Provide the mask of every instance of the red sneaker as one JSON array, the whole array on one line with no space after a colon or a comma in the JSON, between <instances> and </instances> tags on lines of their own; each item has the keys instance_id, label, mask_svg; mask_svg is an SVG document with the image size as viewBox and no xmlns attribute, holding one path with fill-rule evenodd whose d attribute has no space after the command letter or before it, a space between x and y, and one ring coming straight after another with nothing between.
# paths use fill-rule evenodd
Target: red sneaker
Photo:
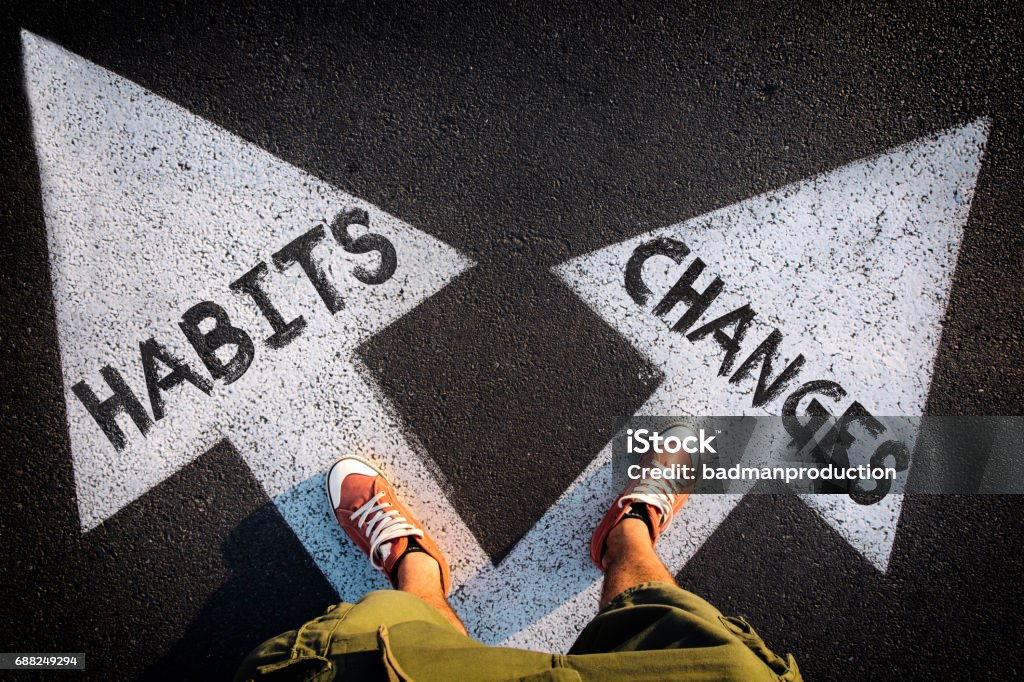
<instances>
[{"instance_id":1,"label":"red sneaker","mask_svg":"<svg viewBox=\"0 0 1024 682\"><path fill-rule=\"evenodd\" d=\"M690 493L676 493L680 488L679 483L671 480L657 479L631 480L602 518L593 535L590 546L591 559L600 571L604 571L602 560L607 537L611 530L631 511L633 503L642 503L648 516L653 544L684 504ZM642 465L669 468L676 464L696 467L698 456L681 449L677 452L657 451L644 456ZM677 423L658 432L665 438L676 437L682 439L697 435L697 431L688 423Z\"/></svg>"},{"instance_id":2,"label":"red sneaker","mask_svg":"<svg viewBox=\"0 0 1024 682\"><path fill-rule=\"evenodd\" d=\"M443 594L448 595L451 585L450 572L446 560L438 547L398 498L396 493L381 471L365 459L347 455L332 466L327 477L327 491L330 503L338 521L348 536L370 559L374 567L384 572L396 588L393 575L396 564L409 548L410 538L415 538L418 545L439 564Z\"/></svg>"}]
</instances>

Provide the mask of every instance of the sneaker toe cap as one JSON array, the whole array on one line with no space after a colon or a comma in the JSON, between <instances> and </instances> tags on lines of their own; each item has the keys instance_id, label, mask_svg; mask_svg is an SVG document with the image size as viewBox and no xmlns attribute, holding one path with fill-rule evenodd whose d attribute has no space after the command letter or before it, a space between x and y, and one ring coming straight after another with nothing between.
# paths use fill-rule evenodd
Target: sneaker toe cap
<instances>
[{"instance_id":1,"label":"sneaker toe cap","mask_svg":"<svg viewBox=\"0 0 1024 682\"><path fill-rule=\"evenodd\" d=\"M371 477L379 476L380 472L363 460L352 457L347 457L339 460L333 465L328 473L327 482L327 490L332 508L337 509L340 503L343 483L348 476L355 474Z\"/></svg>"}]
</instances>

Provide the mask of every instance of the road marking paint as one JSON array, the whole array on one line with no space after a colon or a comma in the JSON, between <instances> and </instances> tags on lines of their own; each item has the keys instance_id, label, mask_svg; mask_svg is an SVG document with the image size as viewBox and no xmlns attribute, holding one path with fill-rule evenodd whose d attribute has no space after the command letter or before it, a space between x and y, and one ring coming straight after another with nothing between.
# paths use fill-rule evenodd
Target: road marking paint
<instances>
[{"instance_id":1,"label":"road marking paint","mask_svg":"<svg viewBox=\"0 0 1024 682\"><path fill-rule=\"evenodd\" d=\"M354 355L357 347L473 265L452 248L141 87L26 31L22 33L24 64L40 170L78 506L83 530L90 530L204 452L222 437L230 438L270 498L339 594L348 600L386 584L343 536L325 502L324 471L343 452L371 452L424 522L451 553L456 585L489 561L450 503L428 458L417 455L403 437L400 422ZM179 326L184 312L203 300L216 303L253 341L253 358L233 382L214 379ZM123 411L115 420L125 442L119 451L71 388L83 380L101 401L114 393L98 370L108 364L118 370L151 423L145 436ZM175 358L194 372L193 380L170 380L165 361L150 363L167 388L154 388L164 416L157 421L141 365L139 343L151 338L167 350L162 359ZM266 268L262 285L285 324L302 317L305 325L265 342L275 331L252 297L228 287L259 263ZM326 229L337 212L348 209L365 210L360 223L341 235L347 249ZM334 288L329 291L312 275L302 269L307 259ZM285 249L299 236L311 240L312 250ZM389 273L385 240L397 251L395 270ZM233 344L215 350L225 363L238 351ZM212 319L199 323L199 334L209 333ZM377 234L355 245L345 239Z\"/></svg>"},{"instance_id":2,"label":"road marking paint","mask_svg":"<svg viewBox=\"0 0 1024 682\"><path fill-rule=\"evenodd\" d=\"M448 501L437 473L402 437L400 422L358 363L354 349L472 265L453 249L109 71L23 31L25 69L41 176L78 501L83 530L90 530L227 435L342 599L386 584L343 536L323 502L323 471L339 452L372 452L451 557L457 589L452 598L473 633L484 641L562 651L595 611L600 576L587 560L587 533L611 499L608 445L499 566L493 566ZM749 302L757 314L731 369L736 370L773 328L781 331L771 379L801 353L800 379L825 378L877 414L918 414L923 408L955 262L987 134L988 122L979 121L767 194L588 254L555 269L592 309L645 353L666 375L641 414L776 414L786 394L762 390L760 406L752 407L760 356L734 384L721 374L724 353L711 335L695 341L669 329L688 302L655 316L652 311L696 257L707 264L694 289L717 274L725 284L713 303L723 313ZM245 372L229 385L222 378L205 387L180 375L158 394L166 414L143 436L126 414L116 418L126 442L118 451L71 388L81 380L108 396L99 368L114 362L143 406L152 411L137 344L153 337L174 357L202 373L204 364L178 328L183 311L204 300L218 303L236 327L251 331L255 354ZM272 256L348 207L365 210L369 224L356 232L383 236L397 250L397 270L386 281L368 286L354 271L381 272L384 257L317 245L315 253L345 306L315 286L316 275ZM882 571L887 565L900 506L897 495L866 508L839 497L804 499ZM684 521L667 530L658 548L671 569L679 570L730 513L740 495L691 498ZM637 305L624 286L624 268L638 247L655 239L675 239L689 248L688 259L651 258L641 263L639 282L651 291L646 305ZM258 263L268 263L267 293L280 318L276 324L248 298L227 288ZM306 325L296 333L287 326L301 315ZM271 348L263 339L273 331L281 344ZM847 406L817 394L833 410Z\"/></svg>"},{"instance_id":3,"label":"road marking paint","mask_svg":"<svg viewBox=\"0 0 1024 682\"><path fill-rule=\"evenodd\" d=\"M797 415L815 398L831 412L842 412L855 400L876 415L917 415L923 412L959 249L989 129L986 118L967 124L687 221L647 233L579 257L554 269L567 285L664 373L664 380L637 414L750 415L779 413L795 388L813 380L831 381L842 388L842 396L818 389L797 399ZM510 634L497 618L482 618L508 644L564 650L574 638L573 624L596 608L598 574L590 567L591 583L569 596L580 584L579 573L587 571L584 538L565 549L564 528L590 527L615 496L609 485L610 443L520 544L530 548L529 557L513 553L509 560L526 564L550 586L569 579L571 588L546 591L530 605L538 618ZM868 507L836 495L804 495L803 499L879 570L886 571L903 497L893 494ZM694 295L657 315L655 310L698 257L706 267L691 283L694 293L706 292L716 276L723 281L718 295L686 331L692 333L710 321L749 303L756 314L730 367L722 374L725 349L709 335L693 341L671 328L700 297ZM672 571L679 571L743 497L738 495L691 497L680 519L665 532L657 550ZM755 407L760 359L736 383L729 380L775 328L781 331L778 353L767 379L776 378L802 354L794 378L776 394ZM639 248L640 281L649 292L639 305L627 287L627 265ZM737 323L724 331L734 335Z\"/></svg>"}]
</instances>

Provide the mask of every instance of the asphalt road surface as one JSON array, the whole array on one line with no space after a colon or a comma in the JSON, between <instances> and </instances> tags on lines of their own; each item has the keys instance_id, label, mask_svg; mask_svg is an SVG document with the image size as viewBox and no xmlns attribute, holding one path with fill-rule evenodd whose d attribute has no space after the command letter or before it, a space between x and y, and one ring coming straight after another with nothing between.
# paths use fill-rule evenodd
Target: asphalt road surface
<instances>
[{"instance_id":1,"label":"asphalt road surface","mask_svg":"<svg viewBox=\"0 0 1024 682\"><path fill-rule=\"evenodd\" d=\"M594 573L568 586L517 568L584 544L589 530L565 524L566 543L534 529L541 518L572 519L570 490L586 490L586 471L613 435L615 417L653 410L778 413L747 384L716 384L709 360L659 354L599 289L596 252L674 225L723 281L757 298L752 305L785 335L775 374L800 350L840 359L826 367L867 409L915 414L1018 415L1024 404L1024 244L1023 17L1013 3L863 5L683 6L306 3L10 3L2 7L2 193L3 511L0 515L0 651L85 652L89 679L224 679L253 646L373 583L350 554L339 554L312 503L317 472L343 448L377 445L447 535L471 629L484 640L557 645L586 616ZM774 649L794 653L807 679L1010 679L1020 675L1024 505L1017 497L909 496L878 519L815 507L791 496L757 496L693 507L668 546L681 583L727 612L746 616ZM202 300L216 300L253 333L255 353L232 389L194 354L186 359L198 373L148 395L140 364L190 349L176 324L184 311ZM120 415L121 447L71 388L80 379L103 400L113 390L99 370L106 363L122 372L139 399L138 421ZM772 259L800 244L823 245L838 222L871 210L872 240L808 249L804 280L770 276ZM230 284L261 262L286 290L274 299L285 317L305 316L306 332L283 332ZM380 238L369 261L345 236L311 227L352 205L368 212L358 222L398 251L393 276ZM340 260L325 271L358 284L327 294L286 246L306 231ZM830 266L863 273L868 295L814 288ZM859 320L855 338L823 331L808 321L834 310ZM884 379L870 368L892 345L913 359ZM177 352L138 350L148 335ZM800 306L780 303L786 290L801 291Z\"/></svg>"}]
</instances>

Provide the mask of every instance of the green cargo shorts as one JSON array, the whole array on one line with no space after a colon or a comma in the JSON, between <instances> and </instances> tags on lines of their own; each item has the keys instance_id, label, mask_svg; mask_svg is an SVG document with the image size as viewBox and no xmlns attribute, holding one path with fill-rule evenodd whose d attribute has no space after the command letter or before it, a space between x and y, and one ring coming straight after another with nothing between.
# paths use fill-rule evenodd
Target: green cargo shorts
<instances>
[{"instance_id":1,"label":"green cargo shorts","mask_svg":"<svg viewBox=\"0 0 1024 682\"><path fill-rule=\"evenodd\" d=\"M653 582L632 587L616 597L588 624L566 655L487 646L460 633L435 609L412 594L391 590L370 592L355 604L340 604L299 628L268 640L252 652L241 665L235 680L324 682L328 680L453 681L503 682L512 680L551 681L590 680L802 680L793 656L781 657L773 653L743 619L725 616L698 596L669 583Z\"/></svg>"}]
</instances>

